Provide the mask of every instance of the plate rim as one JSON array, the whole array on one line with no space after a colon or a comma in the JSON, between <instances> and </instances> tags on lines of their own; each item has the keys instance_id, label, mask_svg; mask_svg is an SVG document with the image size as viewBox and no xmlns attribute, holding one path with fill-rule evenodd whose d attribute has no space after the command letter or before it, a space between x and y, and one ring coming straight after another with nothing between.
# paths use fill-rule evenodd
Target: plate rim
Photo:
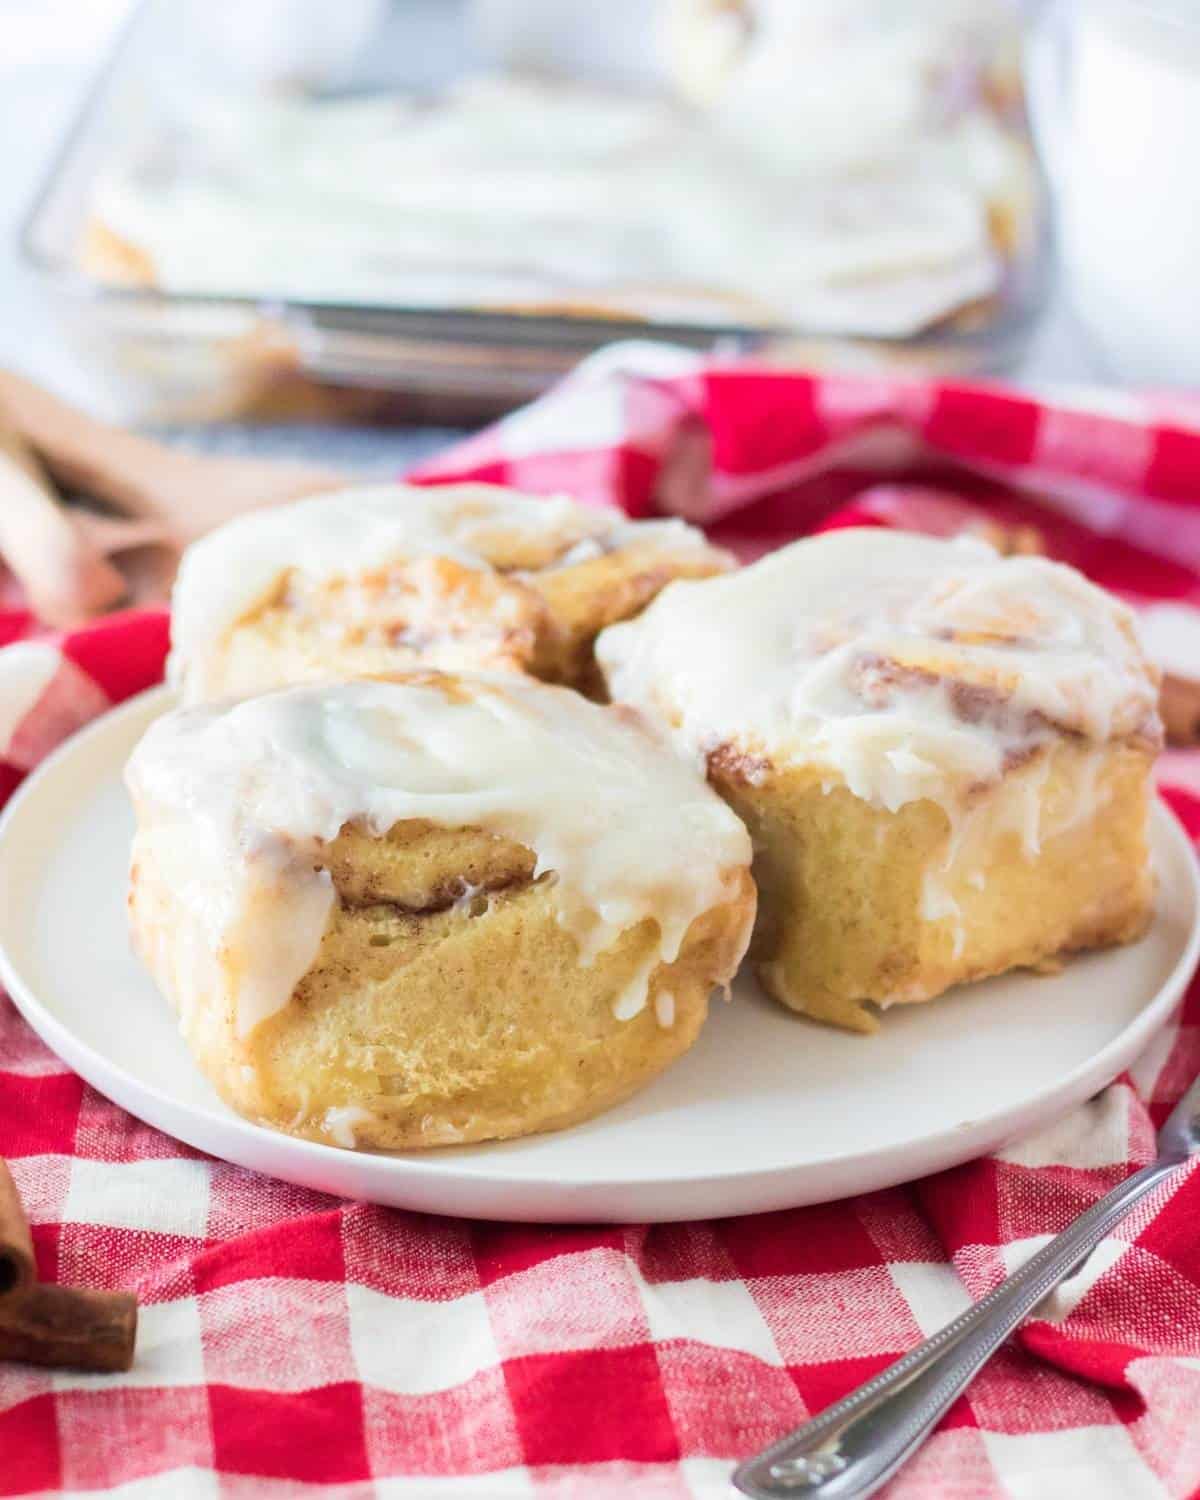
<instances>
[{"instance_id":1,"label":"plate rim","mask_svg":"<svg viewBox=\"0 0 1200 1500\"><path fill-rule=\"evenodd\" d=\"M999 1111L869 1149L853 1148L809 1160L747 1169L705 1169L639 1178L591 1174L552 1182L507 1172L501 1163L487 1164L487 1142L419 1153L352 1151L276 1131L228 1111L227 1115L175 1101L165 1090L128 1071L79 1038L38 995L10 954L0 927L0 981L24 1019L49 1047L88 1084L127 1112L192 1148L248 1168L295 1181L286 1174L224 1155L229 1142L244 1142L248 1148L279 1146L314 1168L330 1165L368 1177L381 1172L402 1188L404 1183L517 1194L533 1192L653 1194L656 1190L719 1191L726 1185L753 1186L761 1198L782 1187L799 1172L868 1173L876 1164L882 1172L874 1188L849 1187L843 1197L916 1179L926 1168L898 1175L884 1164L935 1152L956 1135L959 1139L944 1167L974 1159L1028 1128L1022 1117L1041 1109L1046 1120L1065 1112L1098 1088L1107 1086L1145 1047L1171 1015L1200 959L1200 857L1174 812L1156 792L1150 816L1187 871L1191 925L1182 950L1158 990L1119 1033L1050 1086L1035 1089ZM172 689L160 683L116 704L70 736L30 772L0 812L0 866L11 830L28 802L63 761L85 752L89 742L113 732L120 722L170 704ZM560 1223L572 1218L597 1221L606 1217L594 1210L554 1219L544 1215L510 1215ZM220 1150L196 1138L188 1126L194 1121L199 1132L217 1130L225 1139ZM448 1153L461 1151L482 1154L469 1160ZM799 1195L798 1202L836 1201Z\"/></svg>"}]
</instances>

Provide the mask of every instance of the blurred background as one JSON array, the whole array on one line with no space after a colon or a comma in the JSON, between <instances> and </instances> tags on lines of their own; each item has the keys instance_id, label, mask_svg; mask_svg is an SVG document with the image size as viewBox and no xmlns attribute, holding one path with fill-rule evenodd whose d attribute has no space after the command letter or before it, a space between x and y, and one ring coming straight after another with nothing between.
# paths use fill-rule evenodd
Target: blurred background
<instances>
[{"instance_id":1,"label":"blurred background","mask_svg":"<svg viewBox=\"0 0 1200 1500\"><path fill-rule=\"evenodd\" d=\"M109 417L193 433L210 446L316 443L330 463L391 470L535 393L597 345L632 334L807 366L1011 375L1036 382L1186 384L1198 374L1186 278L1199 248L1200 205L1179 164L1200 130L1196 22L1186 5L1119 0L1021 4L1016 0L532 0L134 0L0 0L0 358Z\"/></svg>"}]
</instances>

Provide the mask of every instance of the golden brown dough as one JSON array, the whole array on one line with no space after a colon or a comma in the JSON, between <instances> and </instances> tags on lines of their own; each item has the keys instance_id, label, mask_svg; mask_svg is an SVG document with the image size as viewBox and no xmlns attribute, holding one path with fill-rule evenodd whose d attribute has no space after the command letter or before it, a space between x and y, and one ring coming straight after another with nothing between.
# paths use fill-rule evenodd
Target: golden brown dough
<instances>
[{"instance_id":1,"label":"golden brown dough","mask_svg":"<svg viewBox=\"0 0 1200 1500\"><path fill-rule=\"evenodd\" d=\"M581 967L573 940L557 922L548 880L533 880L530 852L473 830L401 824L380 840L350 827L325 851L338 902L317 956L286 1008L245 1038L238 1037L231 1008L217 990L207 993L190 1015L187 1030L198 1061L228 1103L241 1113L297 1135L368 1149L403 1149L504 1138L555 1129L600 1113L638 1090L692 1046L704 1022L711 988L733 976L745 941L755 897L748 871L739 879L733 899L696 920L678 959L655 970L647 1006L627 1022L615 1019L612 1000L654 949L653 923L633 929L588 967ZM132 879L131 918L148 949L188 921L151 863L139 864ZM672 1024L664 1027L658 1018L664 994L671 995Z\"/></svg>"},{"instance_id":2,"label":"golden brown dough","mask_svg":"<svg viewBox=\"0 0 1200 1500\"><path fill-rule=\"evenodd\" d=\"M395 1149L502 1138L556 1128L598 1113L636 1091L690 1047L704 1022L710 990L731 980L749 941L756 901L746 832L700 777L618 711L520 677L418 676L300 688L233 705L183 709L157 722L134 755L128 775L139 822L131 865L129 916L137 950L180 1015L181 1030L202 1069L233 1109L278 1129L343 1146Z\"/></svg>"},{"instance_id":3,"label":"golden brown dough","mask_svg":"<svg viewBox=\"0 0 1200 1500\"><path fill-rule=\"evenodd\" d=\"M873 1031L879 1024L877 1007L930 999L954 985L1022 967L1037 967L1058 955L1131 941L1142 935L1149 920L1154 892L1145 833L1154 749L1144 742L1129 741L1098 753L1067 738L1033 757L994 787L978 789L970 809L975 829L955 859L950 848L956 832L944 808L931 800L910 801L894 812L873 807L817 768L768 770L750 785L720 752L710 757L710 778L752 832L761 915L751 952L760 980L773 996L791 1008L852 1030ZM1018 805L1026 796L1036 798L1044 834L1034 860L1024 851ZM923 913L928 872L942 870L950 856L950 867L938 881L939 894L955 915L930 922Z\"/></svg>"},{"instance_id":4,"label":"golden brown dough","mask_svg":"<svg viewBox=\"0 0 1200 1500\"><path fill-rule=\"evenodd\" d=\"M528 497L491 485L456 485L422 489L397 485L335 495L237 521L201 542L185 558L176 590L173 670L189 701L259 692L291 683L429 667L445 670L516 670L595 695L603 687L594 665L593 644L601 628L636 615L673 579L706 577L732 566L732 559L680 521L639 522L559 497ZM266 583L231 604L224 581L268 553L278 561Z\"/></svg>"},{"instance_id":5,"label":"golden brown dough","mask_svg":"<svg viewBox=\"0 0 1200 1500\"><path fill-rule=\"evenodd\" d=\"M1154 891L1146 832L1155 756L1161 743L1156 673L1141 649L1130 610L1072 571L1037 556L1000 556L987 545L878 530L847 530L804 541L728 578L671 586L641 618L605 633L596 648L615 700L631 703L706 763L710 782L743 819L754 841L760 915L751 953L764 988L791 1009L858 1031L875 1029L880 1008L932 998L956 984L1139 937L1150 919Z\"/></svg>"}]
</instances>

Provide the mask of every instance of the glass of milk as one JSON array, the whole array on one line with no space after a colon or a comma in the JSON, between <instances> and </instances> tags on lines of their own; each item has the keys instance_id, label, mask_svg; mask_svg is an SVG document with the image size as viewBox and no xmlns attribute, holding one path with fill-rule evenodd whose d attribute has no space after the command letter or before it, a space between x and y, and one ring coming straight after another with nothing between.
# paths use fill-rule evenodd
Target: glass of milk
<instances>
[{"instance_id":1,"label":"glass of milk","mask_svg":"<svg viewBox=\"0 0 1200 1500\"><path fill-rule=\"evenodd\" d=\"M1200 0L1049 0L1031 36L1027 80L1036 134L1054 191L1062 271L1067 298L1114 375L1137 383L1200 385Z\"/></svg>"}]
</instances>

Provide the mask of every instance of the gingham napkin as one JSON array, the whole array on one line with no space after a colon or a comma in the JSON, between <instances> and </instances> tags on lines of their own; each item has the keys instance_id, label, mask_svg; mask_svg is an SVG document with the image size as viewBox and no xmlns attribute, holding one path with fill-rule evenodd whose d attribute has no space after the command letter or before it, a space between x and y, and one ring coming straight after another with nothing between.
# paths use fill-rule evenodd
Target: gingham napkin
<instances>
[{"instance_id":1,"label":"gingham napkin","mask_svg":"<svg viewBox=\"0 0 1200 1500\"><path fill-rule=\"evenodd\" d=\"M1128 1076L1033 1140L914 1185L817 1208L690 1225L552 1228L459 1222L340 1202L213 1161L144 1126L82 1085L0 999L0 1142L29 1208L43 1278L136 1289L144 1305L139 1359L129 1376L87 1377L0 1365L0 1496L118 1494L122 1500L375 1500L724 1497L730 1464L820 1409L952 1317L1152 1152L1153 1127L1200 1066L1200 986ZM1039 398L1003 389L720 368L659 345L620 345L591 360L552 395L420 469L423 483L473 476L618 503L637 515L663 506L704 520L748 555L816 526L857 522L947 528L983 514L1037 527L1052 549L1135 600L1200 601L1200 427L1186 404ZM900 1498L1174 1500L1200 1491L1200 1182L1193 1172L1143 1207L1029 1321L886 1492ZM64 638L43 635L27 615L0 616L0 740L4 791L79 723L159 676L166 638L161 613L114 617ZM1200 839L1200 751L1166 757L1167 796Z\"/></svg>"}]
</instances>

